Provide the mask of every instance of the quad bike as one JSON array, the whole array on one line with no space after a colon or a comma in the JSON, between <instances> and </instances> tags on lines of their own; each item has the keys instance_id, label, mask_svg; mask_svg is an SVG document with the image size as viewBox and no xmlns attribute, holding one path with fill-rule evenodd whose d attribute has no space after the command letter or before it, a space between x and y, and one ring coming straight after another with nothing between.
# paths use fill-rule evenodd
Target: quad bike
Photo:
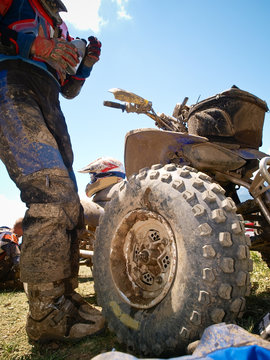
<instances>
[{"instance_id":1,"label":"quad bike","mask_svg":"<svg viewBox=\"0 0 270 360\"><path fill-rule=\"evenodd\" d=\"M234 322L236 318L242 316L245 306L245 296L249 294L252 265L249 248L259 250L266 262L270 265L270 249L269 235L270 220L269 175L270 156L258 150L261 143L265 112L269 109L265 102L253 95L234 86L230 89L192 106L187 106L187 98L175 107L172 117L153 111L152 103L132 93L119 89L111 90L117 100L124 101L125 104L106 101L104 105L121 109L130 113L144 114L152 118L159 129L140 129L131 131L126 135L125 152L125 167L127 180L122 181L106 206L97 229L94 249L93 270L97 298L110 328L117 334L119 341L125 343L129 349L143 355L160 356L179 355L184 353L188 344L200 338L204 329L211 324L223 322ZM237 192L239 186L248 189L252 199L241 202ZM254 238L245 236L244 220L255 225Z\"/></svg>"}]
</instances>

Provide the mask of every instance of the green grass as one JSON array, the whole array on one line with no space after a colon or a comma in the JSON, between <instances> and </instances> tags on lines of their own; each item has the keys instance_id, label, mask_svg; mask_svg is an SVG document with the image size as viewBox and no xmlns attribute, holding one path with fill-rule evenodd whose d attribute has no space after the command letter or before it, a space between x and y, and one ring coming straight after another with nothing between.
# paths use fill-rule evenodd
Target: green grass
<instances>
[{"instance_id":1,"label":"green grass","mask_svg":"<svg viewBox=\"0 0 270 360\"><path fill-rule=\"evenodd\" d=\"M27 299L25 293L21 291L11 291L5 290L0 293L0 360L64 360L89 359L103 352L110 351L114 348L120 351L125 351L125 348L119 344L114 334L110 333L107 328L103 334L94 337L85 339L75 344L71 344L58 342L54 342L44 345L30 344L25 331L25 325L28 308ZM96 306L96 299L93 286L93 280L90 269L83 265L80 269L80 277L79 292L88 302Z\"/></svg>"},{"instance_id":2,"label":"green grass","mask_svg":"<svg viewBox=\"0 0 270 360\"><path fill-rule=\"evenodd\" d=\"M252 285L251 290L251 294L246 299L246 310L243 318L238 321L238 325L242 326L242 327L251 332L254 330L254 327L260 319L265 313L270 311L270 270L267 266L265 262L262 261L260 253L256 252L251 252L251 257L253 261L253 270L251 274L251 281Z\"/></svg>"},{"instance_id":3,"label":"green grass","mask_svg":"<svg viewBox=\"0 0 270 360\"><path fill-rule=\"evenodd\" d=\"M89 360L93 357L103 352L110 351L114 348L119 351L125 352L125 347L119 344L115 335L111 333L107 330L101 335L83 340L76 344L70 344L57 342L53 342L46 345L37 345L29 343L25 330L26 317L28 308L27 299L23 291L1 291L0 296L0 360L7 360ZM270 310L270 271L257 252L251 252L254 265L253 272L251 275L252 287L250 296L247 296L246 311L242 319L238 320L238 325L249 331L253 330L254 326L260 317ZM80 271L80 279L79 292L87 301L97 307L91 272L89 268L85 266L81 266Z\"/></svg>"}]
</instances>

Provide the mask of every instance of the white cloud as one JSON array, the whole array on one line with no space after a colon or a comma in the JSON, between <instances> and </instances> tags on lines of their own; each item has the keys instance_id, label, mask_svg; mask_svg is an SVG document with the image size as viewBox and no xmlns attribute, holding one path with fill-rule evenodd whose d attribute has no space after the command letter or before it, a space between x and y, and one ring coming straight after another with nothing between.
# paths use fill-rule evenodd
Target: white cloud
<instances>
[{"instance_id":1,"label":"white cloud","mask_svg":"<svg viewBox=\"0 0 270 360\"><path fill-rule=\"evenodd\" d=\"M99 9L101 4L101 0L65 0L63 1L66 6L68 11L67 13L63 12L62 11L61 16L65 22L66 21L70 22L73 26L80 30L91 30L97 33L100 31L101 26L105 24L105 22L99 14Z\"/></svg>"},{"instance_id":2,"label":"white cloud","mask_svg":"<svg viewBox=\"0 0 270 360\"><path fill-rule=\"evenodd\" d=\"M129 20L133 18L127 13L127 12L125 8L125 4L128 3L128 0L112 0L114 3L115 1L118 7L118 9L117 13L118 17L124 19Z\"/></svg>"},{"instance_id":3,"label":"white cloud","mask_svg":"<svg viewBox=\"0 0 270 360\"><path fill-rule=\"evenodd\" d=\"M99 12L102 0L65 0L63 1L67 8L68 12L61 12L61 16L63 20L68 22L72 24L76 28L83 31L90 30L94 31L96 33L100 32L101 27L108 23L100 16ZM119 19L129 20L133 18L127 13L126 9L126 5L129 0L111 0L113 4L116 3L117 7L117 15Z\"/></svg>"},{"instance_id":4,"label":"white cloud","mask_svg":"<svg viewBox=\"0 0 270 360\"><path fill-rule=\"evenodd\" d=\"M132 17L128 14L127 13L125 9L121 7L120 11L119 9L117 13L119 18L122 18L128 20L132 19Z\"/></svg>"},{"instance_id":5,"label":"white cloud","mask_svg":"<svg viewBox=\"0 0 270 360\"><path fill-rule=\"evenodd\" d=\"M19 199L17 200L7 198L4 194L0 194L0 205L1 203L0 212L0 226L6 226L13 227L15 220L19 218L24 216L26 210L26 206Z\"/></svg>"}]
</instances>

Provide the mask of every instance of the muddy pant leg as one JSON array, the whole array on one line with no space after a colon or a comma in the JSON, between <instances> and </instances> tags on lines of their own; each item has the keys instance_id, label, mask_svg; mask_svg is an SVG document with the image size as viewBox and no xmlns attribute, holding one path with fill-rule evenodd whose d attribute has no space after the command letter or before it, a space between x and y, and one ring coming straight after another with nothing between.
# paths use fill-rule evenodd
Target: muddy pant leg
<instances>
[{"instance_id":1,"label":"muddy pant leg","mask_svg":"<svg viewBox=\"0 0 270 360\"><path fill-rule=\"evenodd\" d=\"M54 88L41 89L48 84L48 80L44 82L37 76L28 86L25 78L20 83L20 77L29 77L29 75L18 71L11 79L5 71L0 72L0 157L6 166L10 176L21 191L21 197L28 207L23 225L24 231L21 259L21 277L22 281L36 284L40 282L44 283L71 277L76 272L71 265L72 258L76 255L77 251L70 248L77 248L74 230L77 223L79 214L79 200L75 185L71 178L73 156L63 116L59 108L57 92L53 99ZM64 141L60 146L56 140L56 132L60 134L60 129ZM47 113L41 110L40 102L46 107ZM40 90L38 96L35 87L39 87ZM57 125L53 128L53 118ZM41 102L40 94L44 95ZM47 123L50 119L50 129Z\"/></svg>"},{"instance_id":2,"label":"muddy pant leg","mask_svg":"<svg viewBox=\"0 0 270 360\"><path fill-rule=\"evenodd\" d=\"M42 197L38 195L39 202L30 204L29 208L26 213L23 224L24 230L23 241L21 255L21 278L23 282L31 283L50 282L77 276L78 266L78 248L76 232L75 228L77 224L79 215L79 200L78 196L74 190L74 184L66 174L57 171L55 169L50 171L46 170L31 175L25 178L20 182L20 186L22 193L22 198L32 196L37 191L41 191L47 201L41 202Z\"/></svg>"}]
</instances>

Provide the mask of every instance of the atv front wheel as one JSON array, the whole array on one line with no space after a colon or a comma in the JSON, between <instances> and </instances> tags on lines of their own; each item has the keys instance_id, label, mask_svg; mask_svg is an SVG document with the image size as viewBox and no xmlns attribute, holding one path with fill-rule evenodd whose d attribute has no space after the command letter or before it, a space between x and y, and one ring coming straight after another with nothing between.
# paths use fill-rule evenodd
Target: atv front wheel
<instances>
[{"instance_id":1,"label":"atv front wheel","mask_svg":"<svg viewBox=\"0 0 270 360\"><path fill-rule=\"evenodd\" d=\"M98 300L109 326L117 335L120 341L126 343L128 347L137 353L154 356L183 354L188 344L200 337L204 329L212 323L231 322L243 312L245 302L244 298L250 287L249 271L251 267L247 242L241 217L237 216L234 202L223 195L226 191L205 174L186 166L179 168L172 164L164 166L155 165L150 169L144 169L121 184L119 192L115 194L106 207L97 232L94 254L94 279Z\"/></svg>"}]
</instances>

